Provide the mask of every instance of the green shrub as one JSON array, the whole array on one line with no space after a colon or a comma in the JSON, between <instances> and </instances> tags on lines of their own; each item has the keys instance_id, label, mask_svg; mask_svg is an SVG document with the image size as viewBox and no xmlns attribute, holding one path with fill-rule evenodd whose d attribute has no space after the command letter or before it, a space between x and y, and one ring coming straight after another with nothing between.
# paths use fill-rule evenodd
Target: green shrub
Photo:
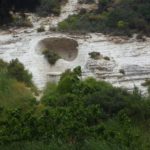
<instances>
[{"instance_id":1,"label":"green shrub","mask_svg":"<svg viewBox=\"0 0 150 150\"><path fill-rule=\"evenodd\" d=\"M96 60L99 59L100 59L101 55L99 52L93 52L89 53L89 54L91 58Z\"/></svg>"},{"instance_id":2,"label":"green shrub","mask_svg":"<svg viewBox=\"0 0 150 150\"><path fill-rule=\"evenodd\" d=\"M15 80L10 78L6 75L0 75L0 106L5 108L8 109L13 109L18 108L27 109L31 107L32 102L36 101L35 100L35 99L32 94L32 93L26 86L26 85Z\"/></svg>"},{"instance_id":3,"label":"green shrub","mask_svg":"<svg viewBox=\"0 0 150 150\"><path fill-rule=\"evenodd\" d=\"M104 56L104 59L108 61L111 59L107 56Z\"/></svg>"},{"instance_id":4,"label":"green shrub","mask_svg":"<svg viewBox=\"0 0 150 150\"><path fill-rule=\"evenodd\" d=\"M59 4L61 4L59 0L40 0L40 5L37 9L37 13L41 16L47 16L48 14L52 14L59 15L60 13L61 5Z\"/></svg>"},{"instance_id":5,"label":"green shrub","mask_svg":"<svg viewBox=\"0 0 150 150\"><path fill-rule=\"evenodd\" d=\"M18 60L14 60L9 63L3 62L5 61L0 60L0 106L1 108L10 109L21 108L25 109L29 108L33 101L34 103L35 99L32 94L31 90L27 87L27 85L33 83L28 79L32 79L31 78L30 74L28 74L27 70L24 70L24 66L21 64L20 64Z\"/></svg>"},{"instance_id":6,"label":"green shrub","mask_svg":"<svg viewBox=\"0 0 150 150\"><path fill-rule=\"evenodd\" d=\"M13 22L11 23L13 26L22 27L33 27L33 26L32 22L28 19L27 18L25 15L24 17L20 15L18 16L16 16L13 18Z\"/></svg>"},{"instance_id":7,"label":"green shrub","mask_svg":"<svg viewBox=\"0 0 150 150\"><path fill-rule=\"evenodd\" d=\"M59 58L60 60L60 56L56 53L53 51L46 49L43 51L43 53L45 57L51 65L54 65Z\"/></svg>"},{"instance_id":8,"label":"green shrub","mask_svg":"<svg viewBox=\"0 0 150 150\"><path fill-rule=\"evenodd\" d=\"M120 73L124 75L125 75L125 70L124 69L120 69L119 72Z\"/></svg>"},{"instance_id":9,"label":"green shrub","mask_svg":"<svg viewBox=\"0 0 150 150\"><path fill-rule=\"evenodd\" d=\"M42 26L38 28L37 31L38 32L44 32L45 30L44 26Z\"/></svg>"},{"instance_id":10,"label":"green shrub","mask_svg":"<svg viewBox=\"0 0 150 150\"><path fill-rule=\"evenodd\" d=\"M4 62L1 58L0 61L0 73L5 72L7 72L8 63Z\"/></svg>"},{"instance_id":11,"label":"green shrub","mask_svg":"<svg viewBox=\"0 0 150 150\"><path fill-rule=\"evenodd\" d=\"M81 68L78 67L72 70L68 70L63 73L58 84L49 83L42 96L40 103L32 103L33 110L29 107L28 111L22 108L12 109L6 112L5 108L0 107L0 114L4 119L0 118L0 149L2 148L5 150L14 148L18 149L61 149L68 150L72 149L91 150L95 150L99 149L104 150L128 150L149 150L150 136L150 131L149 127L150 119L150 101L149 97L143 97L138 89L136 87L133 92L128 92L124 89L114 87L110 84L103 81L97 81L91 77L84 80L80 80L81 72ZM4 84L0 84L0 91L8 94L13 90L9 80L5 80L0 77L0 78ZM27 103L23 104L20 106L26 106ZM9 79L7 77L3 76L5 79ZM2 115L5 111L5 117ZM16 92L12 92L16 95ZM11 95L13 99L15 98Z\"/></svg>"},{"instance_id":12,"label":"green shrub","mask_svg":"<svg viewBox=\"0 0 150 150\"><path fill-rule=\"evenodd\" d=\"M23 65L24 64L22 64L17 60L19 59L14 59L16 60L12 60L9 64L7 70L8 68L8 74L13 78L21 82L24 82L27 86L31 86L33 84L32 81L32 74L29 73L28 70L25 69Z\"/></svg>"},{"instance_id":13,"label":"green shrub","mask_svg":"<svg viewBox=\"0 0 150 150\"><path fill-rule=\"evenodd\" d=\"M127 23L123 21L118 21L117 26L119 29L123 29L127 27Z\"/></svg>"},{"instance_id":14,"label":"green shrub","mask_svg":"<svg viewBox=\"0 0 150 150\"><path fill-rule=\"evenodd\" d=\"M128 1L130 0L124 1L100 0L98 4L98 9L95 11L88 12L84 11L84 13L78 13L80 14L70 16L65 20L59 23L58 29L62 31L76 31L97 32L101 32L107 34L121 35L125 35L129 36L133 34L134 33L142 33L148 36L150 35L149 21L150 15L149 11L150 7L150 1L145 1L147 0L137 2L136 0Z\"/></svg>"},{"instance_id":15,"label":"green shrub","mask_svg":"<svg viewBox=\"0 0 150 150\"><path fill-rule=\"evenodd\" d=\"M147 78L143 84L142 82L142 86L150 86L150 80L148 79Z\"/></svg>"}]
</instances>

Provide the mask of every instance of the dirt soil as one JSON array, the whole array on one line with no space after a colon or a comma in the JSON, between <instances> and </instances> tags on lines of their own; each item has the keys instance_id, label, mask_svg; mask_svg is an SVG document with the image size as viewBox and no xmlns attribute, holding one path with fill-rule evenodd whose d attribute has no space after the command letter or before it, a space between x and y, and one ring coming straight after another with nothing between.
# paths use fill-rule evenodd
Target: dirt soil
<instances>
[{"instance_id":1,"label":"dirt soil","mask_svg":"<svg viewBox=\"0 0 150 150\"><path fill-rule=\"evenodd\" d=\"M39 45L39 48L42 53L45 49L47 49L56 53L63 59L67 60L68 61L72 61L77 57L78 53L78 45L77 41L73 40L74 39L64 38L48 38L41 40L38 45Z\"/></svg>"}]
</instances>

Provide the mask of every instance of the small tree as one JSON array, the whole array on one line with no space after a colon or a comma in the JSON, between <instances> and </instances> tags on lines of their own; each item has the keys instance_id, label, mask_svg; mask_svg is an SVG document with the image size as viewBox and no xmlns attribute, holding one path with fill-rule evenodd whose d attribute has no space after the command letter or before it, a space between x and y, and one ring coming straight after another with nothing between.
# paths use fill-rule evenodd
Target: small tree
<instances>
[{"instance_id":1,"label":"small tree","mask_svg":"<svg viewBox=\"0 0 150 150\"><path fill-rule=\"evenodd\" d=\"M119 29L123 29L127 27L127 23L125 21L121 20L117 22L117 26Z\"/></svg>"}]
</instances>

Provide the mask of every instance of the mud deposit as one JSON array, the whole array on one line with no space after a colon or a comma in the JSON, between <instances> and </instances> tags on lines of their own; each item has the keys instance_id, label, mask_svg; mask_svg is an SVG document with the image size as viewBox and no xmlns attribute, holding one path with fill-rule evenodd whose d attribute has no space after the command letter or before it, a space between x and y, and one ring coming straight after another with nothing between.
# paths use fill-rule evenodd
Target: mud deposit
<instances>
[{"instance_id":1,"label":"mud deposit","mask_svg":"<svg viewBox=\"0 0 150 150\"><path fill-rule=\"evenodd\" d=\"M62 59L69 61L72 61L77 57L78 53L78 44L75 40L67 38L46 38L44 39L43 39L39 42L37 46L37 50L40 52L42 52L46 49L50 51L52 51L59 55Z\"/></svg>"}]
</instances>

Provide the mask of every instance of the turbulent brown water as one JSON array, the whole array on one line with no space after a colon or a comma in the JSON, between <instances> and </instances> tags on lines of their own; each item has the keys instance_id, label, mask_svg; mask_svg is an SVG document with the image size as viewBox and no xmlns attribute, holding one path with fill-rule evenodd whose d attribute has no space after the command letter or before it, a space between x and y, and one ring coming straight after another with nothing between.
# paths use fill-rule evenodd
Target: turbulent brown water
<instances>
[{"instance_id":1,"label":"turbulent brown water","mask_svg":"<svg viewBox=\"0 0 150 150\"><path fill-rule=\"evenodd\" d=\"M48 81L53 80L53 79L57 80L62 72L69 68L73 68L80 65L83 71L83 77L94 76L95 78L104 80L108 81L114 85L127 88L128 90L132 90L135 86L139 87L144 94L146 92L146 88L140 85L147 79L150 78L150 40L148 37L146 41L142 42L137 41L135 37L128 39L121 38L117 37L111 37L96 33L95 34L81 35L74 35L52 32L48 30L51 27L56 27L58 23L66 18L70 15L76 13L79 6L77 3L77 0L70 0L66 5L62 7L62 11L60 17L55 17L39 18L34 15L29 15L32 21L34 26L33 28L26 28L14 29L7 31L0 31L0 58L4 59L5 61L9 61L17 57L33 75L33 80L39 89L43 89ZM71 46L66 46L66 52L63 48L63 44L59 43L57 49L59 53L61 51L63 57L57 61L57 63L52 67L38 50L49 47L53 49L53 42L47 42L47 39L51 41L54 39L62 39L60 38L73 40L77 42L78 46L76 50L72 50ZM100 52L103 57L99 60L91 60L88 53L93 51ZM46 31L42 33L37 33L36 29L42 25L45 27ZM120 73L120 70L124 70L125 74ZM110 60L105 59L106 55Z\"/></svg>"}]
</instances>

